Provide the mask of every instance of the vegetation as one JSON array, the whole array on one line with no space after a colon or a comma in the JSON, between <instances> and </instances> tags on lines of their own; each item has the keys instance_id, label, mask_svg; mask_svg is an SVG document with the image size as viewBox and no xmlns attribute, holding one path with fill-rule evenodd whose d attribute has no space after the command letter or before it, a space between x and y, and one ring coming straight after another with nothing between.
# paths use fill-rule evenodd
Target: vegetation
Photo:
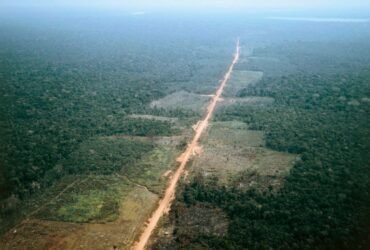
<instances>
[{"instance_id":1,"label":"vegetation","mask_svg":"<svg viewBox=\"0 0 370 250\"><path fill-rule=\"evenodd\" d=\"M179 151L172 149L174 148L159 146L147 154L129 168L121 170L121 173L127 177L132 182L145 187L152 192L161 196L167 183L167 179L164 175L167 171L171 171L173 168L177 166L176 162L176 158L179 153Z\"/></svg>"},{"instance_id":2,"label":"vegetation","mask_svg":"<svg viewBox=\"0 0 370 250\"><path fill-rule=\"evenodd\" d=\"M157 203L177 154L186 147L191 133L191 125L196 123L230 62L237 35L241 38L243 58L236 66L233 77L225 91L226 98L219 109L208 138L201 139L213 147L192 162L201 171L215 172L219 174L188 176L180 188L169 218L171 231L165 242L159 242L158 249L364 249L369 232L370 148L370 87L369 25L301 22L297 24L269 20L259 21L249 17L212 15L190 17L173 15L165 16L148 15L130 16L119 13L53 13L38 15L2 12L0 26L0 165L0 233L7 232L0 240L0 244L16 250L30 244L40 249L52 246L60 239L65 239L66 248L113 248L112 244L129 245ZM35 219L17 225L18 234L8 230L23 218ZM275 188L273 179L281 183ZM256 48L248 59L251 47ZM294 161L294 168L286 164Z\"/></svg>"},{"instance_id":3,"label":"vegetation","mask_svg":"<svg viewBox=\"0 0 370 250\"><path fill-rule=\"evenodd\" d=\"M370 124L369 86L370 72L366 70L359 70L353 73L340 72L340 67L335 75L330 73L317 75L298 73L285 76L266 77L258 85L250 86L239 92L240 97L260 96L275 98L275 105L259 106L237 104L224 109L218 113L217 119L222 121L239 120L248 124L250 129L265 130L266 146L275 150L300 154L300 159L286 177L284 186L276 192L259 189L258 185L253 189L246 190L235 187L221 187L214 180L198 176L190 184L186 184L177 201L191 206L205 203L222 209L229 215L230 223L227 236L221 238L203 234L193 238L191 242L183 240L186 235L175 234L176 241L181 243L180 248L233 249L366 249L369 232L368 217L370 213L369 205L370 175L369 166L370 137L369 122Z\"/></svg>"},{"instance_id":4,"label":"vegetation","mask_svg":"<svg viewBox=\"0 0 370 250\"><path fill-rule=\"evenodd\" d=\"M232 76L229 82L226 86L224 91L223 96L234 96L242 89L250 85L256 84L263 76L263 73L258 71L247 71L237 70L235 71L234 71Z\"/></svg>"},{"instance_id":5,"label":"vegetation","mask_svg":"<svg viewBox=\"0 0 370 250\"><path fill-rule=\"evenodd\" d=\"M54 199L39 210L35 217L48 220L64 221L81 223L84 222L98 222L103 223L113 221L117 219L119 215L120 203L123 196L132 190L131 184L126 181L122 178L107 176L82 176L81 180L56 199Z\"/></svg>"},{"instance_id":6,"label":"vegetation","mask_svg":"<svg viewBox=\"0 0 370 250\"><path fill-rule=\"evenodd\" d=\"M184 41L182 32L167 32L172 36L156 36L164 30L161 22L153 22L151 31L143 37L137 30L141 30L141 21L123 17L121 21L129 25L119 31L112 27L110 19L94 25L95 29L91 30L91 23L96 21L89 15L82 22L79 16L72 15L69 21L48 16L20 19L18 23L6 15L0 26L0 32L7 35L0 37L0 114L0 213L5 216L18 208L21 201L25 200L35 193L48 187L64 175L69 174L93 173L106 174L116 172L142 155L150 147L129 141L116 143L112 141L113 147L104 147L111 142L104 139L95 139L120 134L131 136L169 136L179 132L170 121L162 120L134 118L131 114L160 115L186 119L189 124L200 115L194 111L151 109L150 103L182 89L190 89L200 81L212 85L218 81L225 67L233 44L225 48L222 43L211 42L211 46L222 48L215 51L198 45L204 44L204 37L200 40ZM101 150L103 154L96 158L94 154L89 155L88 144L94 144L95 151ZM107 166L103 169L96 169L94 161L106 162ZM214 65L210 69L203 65ZM98 147L95 143L102 143ZM126 27L137 27L132 29Z\"/></svg>"},{"instance_id":7,"label":"vegetation","mask_svg":"<svg viewBox=\"0 0 370 250\"><path fill-rule=\"evenodd\" d=\"M293 165L297 155L281 152L264 148L264 136L263 131L249 130L247 124L239 121L235 121L212 122L209 127L209 132L205 135L201 141L202 148L199 156L195 158L189 168L191 175L196 175L199 173L205 176L211 176L216 179L220 185L233 186L245 189L248 189L253 186L257 185L262 188L269 189L276 189L283 185L283 179Z\"/></svg>"}]
</instances>

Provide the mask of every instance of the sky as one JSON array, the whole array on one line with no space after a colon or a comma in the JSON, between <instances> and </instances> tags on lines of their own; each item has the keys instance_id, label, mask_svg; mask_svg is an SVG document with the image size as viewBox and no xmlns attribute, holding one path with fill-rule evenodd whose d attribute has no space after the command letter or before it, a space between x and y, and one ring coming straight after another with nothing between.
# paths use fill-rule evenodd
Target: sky
<instances>
[{"instance_id":1,"label":"sky","mask_svg":"<svg viewBox=\"0 0 370 250\"><path fill-rule=\"evenodd\" d=\"M121 8L141 11L177 9L177 10L196 9L200 10L205 9L245 10L258 9L349 9L370 8L370 0L0 0L0 5L15 6L25 6L56 7L64 6L67 7L80 7L113 8Z\"/></svg>"}]
</instances>

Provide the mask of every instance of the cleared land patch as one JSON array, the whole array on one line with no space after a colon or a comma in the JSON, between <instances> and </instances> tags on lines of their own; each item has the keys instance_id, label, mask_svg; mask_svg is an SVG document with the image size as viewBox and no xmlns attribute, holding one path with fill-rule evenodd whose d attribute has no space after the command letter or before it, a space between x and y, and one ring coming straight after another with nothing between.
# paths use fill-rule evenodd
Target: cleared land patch
<instances>
[{"instance_id":1,"label":"cleared land patch","mask_svg":"<svg viewBox=\"0 0 370 250\"><path fill-rule=\"evenodd\" d=\"M31 200L25 213L29 215L30 220L26 220L17 226L3 238L0 244L6 246L11 249L19 249L24 246L24 242L34 242L34 249L112 249L114 245L122 249L129 248L135 236L156 205L170 175L164 175L174 167L178 153L177 146L184 137L179 136L171 137L144 137L115 135L107 137L96 137L84 143L66 160L56 166L55 171L61 168L81 169L86 175L72 175L64 177L57 183L41 195ZM11 237L12 241L8 242Z\"/></svg>"},{"instance_id":2,"label":"cleared land patch","mask_svg":"<svg viewBox=\"0 0 370 250\"><path fill-rule=\"evenodd\" d=\"M125 179L117 176L86 176L84 181L79 182L79 183L71 188L57 199L51 202L38 212L35 216L40 219L73 222L96 222L96 223L113 221L117 219L119 214L119 205L122 195L124 195L132 189L132 185Z\"/></svg>"},{"instance_id":3,"label":"cleared land patch","mask_svg":"<svg viewBox=\"0 0 370 250\"><path fill-rule=\"evenodd\" d=\"M237 121L227 121L223 122L212 122L209 128L208 135L204 141L207 145L218 146L216 145L235 146L241 145L251 147L259 147L264 146L265 143L263 138L264 134L262 131L248 130L248 125L245 123Z\"/></svg>"},{"instance_id":4,"label":"cleared land patch","mask_svg":"<svg viewBox=\"0 0 370 250\"><path fill-rule=\"evenodd\" d=\"M270 105L274 103L274 98L268 97L248 96L250 97L246 97L238 98L239 97L231 98L223 98L223 100L219 102L217 108L217 112L219 112L223 110L227 107L234 105L240 105L259 106Z\"/></svg>"},{"instance_id":5,"label":"cleared land patch","mask_svg":"<svg viewBox=\"0 0 370 250\"><path fill-rule=\"evenodd\" d=\"M44 221L32 219L32 220L25 221L21 224L15 229L7 233L1 238L0 243L0 249L51 249L51 247L59 244L59 241L70 234L76 233L83 226L78 224L52 221Z\"/></svg>"},{"instance_id":6,"label":"cleared land patch","mask_svg":"<svg viewBox=\"0 0 370 250\"><path fill-rule=\"evenodd\" d=\"M267 191L268 190L276 190L282 187L283 183L283 178L288 175L290 170L297 158L296 155L287 153L279 152L267 149L264 149L257 154L257 155L251 166L242 173L234 182L239 188L248 189L252 188L255 189Z\"/></svg>"},{"instance_id":7,"label":"cleared land patch","mask_svg":"<svg viewBox=\"0 0 370 250\"><path fill-rule=\"evenodd\" d=\"M270 187L274 188L278 188L294 163L296 155L279 152L266 149L262 131L248 130L247 124L241 122L231 121L226 122L216 122L212 123L209 129L208 136L202 141L203 145L203 152L199 157L194 159L192 170L195 174L201 174L207 177L215 176L221 185L235 185L248 188L255 187L263 189ZM251 186L247 178L241 178L241 176L253 176L252 175L260 178L253 178L254 182Z\"/></svg>"},{"instance_id":8,"label":"cleared land patch","mask_svg":"<svg viewBox=\"0 0 370 250\"><path fill-rule=\"evenodd\" d=\"M157 147L152 151L137 162L134 167L133 167L121 172L126 176L132 181L140 185L145 186L151 191L158 194L161 194L165 187L167 178L163 176L166 171L170 170L176 166L176 156L178 152L176 149L169 147Z\"/></svg>"},{"instance_id":9,"label":"cleared land patch","mask_svg":"<svg viewBox=\"0 0 370 250\"><path fill-rule=\"evenodd\" d=\"M138 119L158 120L159 121L167 121L173 123L179 122L178 121L179 119L175 117L169 117L161 116L149 115L137 114L133 114L128 116L131 118Z\"/></svg>"},{"instance_id":10,"label":"cleared land patch","mask_svg":"<svg viewBox=\"0 0 370 250\"><path fill-rule=\"evenodd\" d=\"M143 187L135 186L130 192L126 194L125 198L120 205L120 215L118 219L112 223L100 224L86 224L76 233L70 235L62 240L60 244L63 249L111 249L115 246L119 249L129 249L129 247L132 243L137 232L150 214L152 210L155 206L158 200L158 196L150 192Z\"/></svg>"},{"instance_id":11,"label":"cleared land patch","mask_svg":"<svg viewBox=\"0 0 370 250\"><path fill-rule=\"evenodd\" d=\"M179 91L173 93L158 100L153 101L150 105L151 108L162 108L168 110L185 109L193 111L199 113L203 113L205 110L210 98L209 96L201 95L196 94L184 91Z\"/></svg>"},{"instance_id":12,"label":"cleared land patch","mask_svg":"<svg viewBox=\"0 0 370 250\"><path fill-rule=\"evenodd\" d=\"M247 70L259 71L263 70L267 76L277 76L290 74L296 71L297 69L297 65L292 64L288 59L281 56L277 57L259 56L252 56L248 57L248 63L240 64L238 65L238 69Z\"/></svg>"},{"instance_id":13,"label":"cleared land patch","mask_svg":"<svg viewBox=\"0 0 370 250\"><path fill-rule=\"evenodd\" d=\"M215 80L203 79L198 79L194 81L178 82L165 83L168 86L169 90L175 91L179 91L179 89L189 92L204 94L214 93L217 88L217 84L218 76L215 76Z\"/></svg>"},{"instance_id":14,"label":"cleared land patch","mask_svg":"<svg viewBox=\"0 0 370 250\"><path fill-rule=\"evenodd\" d=\"M120 171L109 175L93 175L85 177L86 180L80 182L71 188L56 200L49 204L43 209L37 213L37 217L42 219L57 220L75 222L102 222L113 221L117 219L119 215L119 204L123 197L135 187L144 187L148 190L159 195L166 186L167 178L162 175L174 166L176 161L177 149L171 146L176 142L172 142L166 146L162 145L154 147L150 150L123 165ZM112 164L109 160L110 154L106 155L106 152L114 152L112 146L117 150L112 141L129 140L126 138L116 138L110 137L105 139L112 143L105 148L99 150L91 145L85 151L78 150L79 159L86 164L95 164L93 168L99 170L107 167L107 164ZM149 143L149 138L130 138L130 140L142 143ZM95 156L92 162L85 160L84 152ZM120 159L113 159L114 164L118 164ZM133 155L130 147L126 154ZM126 157L125 154L117 156ZM164 139L159 142L163 143ZM76 162L75 158L72 162ZM124 148L119 149L124 151ZM171 142L169 138L166 139Z\"/></svg>"},{"instance_id":15,"label":"cleared land patch","mask_svg":"<svg viewBox=\"0 0 370 250\"><path fill-rule=\"evenodd\" d=\"M222 209L214 208L200 204L189 206L179 202L176 202L173 206L171 210L172 211L169 217L164 217L160 226L155 233L154 241L149 245L148 249L179 249L185 243L192 240L200 235L221 237L227 234L229 223L229 219L227 215ZM200 244L198 249L202 249L201 244ZM180 239L179 241L175 241L172 239ZM187 242L183 242L184 239Z\"/></svg>"},{"instance_id":16,"label":"cleared land patch","mask_svg":"<svg viewBox=\"0 0 370 250\"><path fill-rule=\"evenodd\" d=\"M119 217L113 222L109 222L101 224L95 223L90 223L84 224L42 220L37 219L27 220L23 222L12 231L7 233L0 241L0 249L82 249L113 249L115 246L118 249L129 249L138 231L149 215L159 199L157 195L152 193L144 188L137 186L132 186L131 190L125 194L124 199L120 201L119 212Z\"/></svg>"},{"instance_id":17,"label":"cleared land patch","mask_svg":"<svg viewBox=\"0 0 370 250\"><path fill-rule=\"evenodd\" d=\"M232 96L236 96L238 92L249 85L257 83L263 76L263 72L259 71L235 70L232 74L229 83L226 85L225 90L223 96L228 97Z\"/></svg>"}]
</instances>

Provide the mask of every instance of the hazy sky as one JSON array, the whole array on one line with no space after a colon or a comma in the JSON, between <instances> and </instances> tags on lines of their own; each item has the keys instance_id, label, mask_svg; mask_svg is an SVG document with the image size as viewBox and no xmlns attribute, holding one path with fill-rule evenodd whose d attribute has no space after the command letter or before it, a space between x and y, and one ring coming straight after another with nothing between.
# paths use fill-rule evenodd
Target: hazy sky
<instances>
[{"instance_id":1,"label":"hazy sky","mask_svg":"<svg viewBox=\"0 0 370 250\"><path fill-rule=\"evenodd\" d=\"M26 5L51 6L76 6L99 7L118 7L141 10L160 9L169 9L173 8L178 9L184 8L189 9L252 9L278 9L297 8L301 9L324 8L347 8L370 7L370 0L0 0L0 7L2 4L11 5Z\"/></svg>"}]
</instances>

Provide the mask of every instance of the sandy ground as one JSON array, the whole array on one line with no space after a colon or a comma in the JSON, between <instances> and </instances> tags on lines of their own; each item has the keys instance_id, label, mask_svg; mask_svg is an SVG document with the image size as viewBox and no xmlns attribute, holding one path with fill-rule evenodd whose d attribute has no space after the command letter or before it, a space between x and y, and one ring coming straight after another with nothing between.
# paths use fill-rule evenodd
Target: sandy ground
<instances>
[{"instance_id":1,"label":"sandy ground","mask_svg":"<svg viewBox=\"0 0 370 250\"><path fill-rule=\"evenodd\" d=\"M135 250L143 250L148 242L149 239L163 214L169 210L171 203L174 198L177 184L182 174L184 173L185 167L190 158L197 147L199 139L207 127L210 120L212 116L218 101L219 101L222 94L225 86L228 81L229 80L235 64L239 61L240 52L239 39L236 46L236 52L234 58L219 87L208 106L206 115L204 119L199 122L196 128L195 134L191 142L187 147L184 153L178 159L180 164L170 181L163 198L159 201L158 206L149 219L138 240L134 245L132 249Z\"/></svg>"}]
</instances>

